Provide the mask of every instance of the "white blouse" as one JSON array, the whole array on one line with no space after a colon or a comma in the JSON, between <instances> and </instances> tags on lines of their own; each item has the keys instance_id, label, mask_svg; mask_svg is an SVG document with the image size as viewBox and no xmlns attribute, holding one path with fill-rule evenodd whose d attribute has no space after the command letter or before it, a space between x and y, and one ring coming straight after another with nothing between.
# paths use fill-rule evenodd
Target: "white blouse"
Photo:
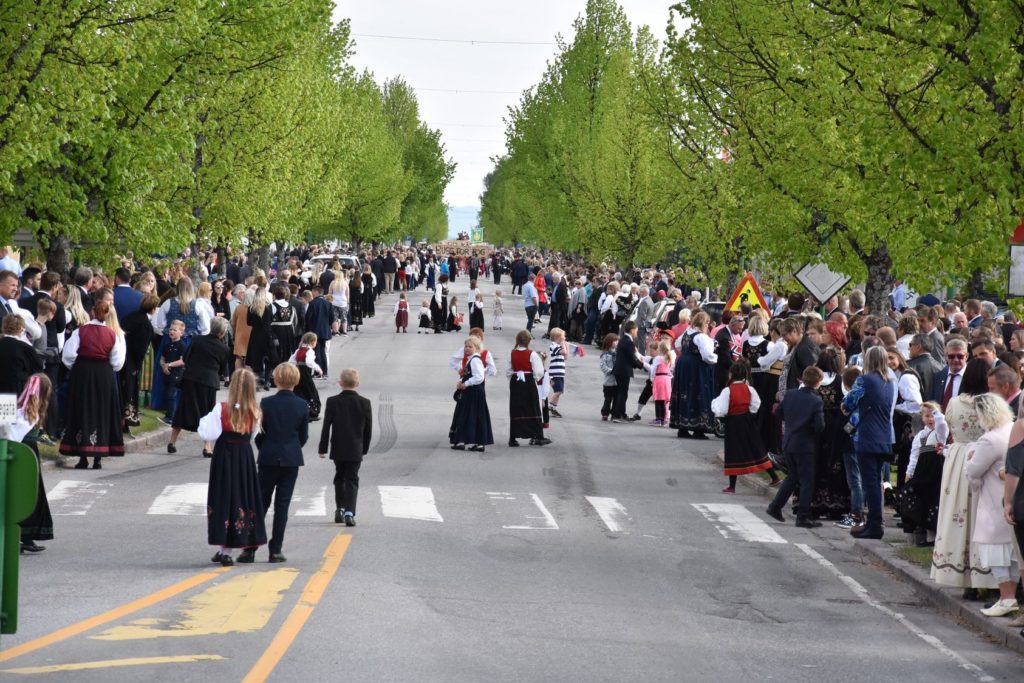
<instances>
[{"instance_id":1,"label":"white blouse","mask_svg":"<svg viewBox=\"0 0 1024 683\"><path fill-rule=\"evenodd\" d=\"M472 375L462 383L466 386L475 386L483 383L485 379L485 371L484 366L479 355L475 354L469 359L468 364Z\"/></svg>"},{"instance_id":2,"label":"white blouse","mask_svg":"<svg viewBox=\"0 0 1024 683\"><path fill-rule=\"evenodd\" d=\"M543 361L537 352L531 350L530 360L531 366L531 370L534 380L539 382L545 373ZM506 377L510 378L515 374L520 381L525 381L525 374L513 371L510 363L506 370ZM514 350L527 350L523 347L517 346Z\"/></svg>"},{"instance_id":3,"label":"white blouse","mask_svg":"<svg viewBox=\"0 0 1024 683\"><path fill-rule=\"evenodd\" d=\"M198 335L203 336L209 334L210 328L210 321L213 316L212 310L198 303L198 299L193 302L198 321ZM171 299L168 299L158 308L154 318L153 325L155 333L163 335L168 323L167 316L169 311Z\"/></svg>"},{"instance_id":4,"label":"white blouse","mask_svg":"<svg viewBox=\"0 0 1024 683\"><path fill-rule=\"evenodd\" d=\"M906 372L899 377L897 385L898 391L898 399L894 410L909 414L918 414L921 410L922 399L919 380L913 373Z\"/></svg>"},{"instance_id":5,"label":"white blouse","mask_svg":"<svg viewBox=\"0 0 1024 683\"><path fill-rule=\"evenodd\" d=\"M678 354L682 352L682 341L684 335L689 335L693 337L692 341L700 353L702 360L709 364L713 364L717 363L717 355L714 351L714 341L706 334L702 332L695 332L691 334L689 329L677 340L675 347Z\"/></svg>"},{"instance_id":6,"label":"white blouse","mask_svg":"<svg viewBox=\"0 0 1024 683\"><path fill-rule=\"evenodd\" d=\"M716 417L720 418L725 417L728 413L730 401L730 389L733 384L747 384L744 382L733 382L726 386L718 396L712 400L711 408ZM761 402L760 398L755 389L747 383L750 394L750 398L749 413L756 414L759 409Z\"/></svg>"}]
</instances>

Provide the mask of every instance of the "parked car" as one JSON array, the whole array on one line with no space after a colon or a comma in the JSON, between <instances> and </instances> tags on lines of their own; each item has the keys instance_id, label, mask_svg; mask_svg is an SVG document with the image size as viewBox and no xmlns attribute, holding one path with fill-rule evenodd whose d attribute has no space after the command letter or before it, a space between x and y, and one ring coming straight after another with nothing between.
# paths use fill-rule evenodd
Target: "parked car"
<instances>
[{"instance_id":1,"label":"parked car","mask_svg":"<svg viewBox=\"0 0 1024 683\"><path fill-rule=\"evenodd\" d=\"M709 315L715 325L717 325L721 323L723 313L727 302L721 301L708 301L700 304L700 308Z\"/></svg>"},{"instance_id":2,"label":"parked car","mask_svg":"<svg viewBox=\"0 0 1024 683\"><path fill-rule=\"evenodd\" d=\"M313 270L314 264L319 263L326 268L330 266L336 258L341 264L342 268L347 269L352 269L360 267L359 258L350 254L321 254L312 257L303 264L303 269L309 271Z\"/></svg>"}]
</instances>

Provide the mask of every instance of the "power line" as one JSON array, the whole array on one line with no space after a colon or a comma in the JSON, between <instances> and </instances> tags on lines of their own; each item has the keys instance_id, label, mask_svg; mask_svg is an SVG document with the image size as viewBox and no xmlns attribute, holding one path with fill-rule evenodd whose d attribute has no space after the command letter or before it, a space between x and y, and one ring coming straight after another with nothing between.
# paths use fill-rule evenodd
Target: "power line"
<instances>
[{"instance_id":1,"label":"power line","mask_svg":"<svg viewBox=\"0 0 1024 683\"><path fill-rule=\"evenodd\" d=\"M374 34L352 33L352 37L360 37L381 39L414 41L451 43L475 45L510 45L533 46L556 46L555 42L511 41L459 39L457 39L411 36L401 36Z\"/></svg>"},{"instance_id":2,"label":"power line","mask_svg":"<svg viewBox=\"0 0 1024 683\"><path fill-rule=\"evenodd\" d=\"M521 91L501 91L493 90L451 89L427 88L413 87L417 91L449 93L464 94L482 94L505 95L520 95Z\"/></svg>"},{"instance_id":3,"label":"power line","mask_svg":"<svg viewBox=\"0 0 1024 683\"><path fill-rule=\"evenodd\" d=\"M439 126L463 127L478 128L505 128L504 124L478 124L456 123L434 123L430 125Z\"/></svg>"}]
</instances>

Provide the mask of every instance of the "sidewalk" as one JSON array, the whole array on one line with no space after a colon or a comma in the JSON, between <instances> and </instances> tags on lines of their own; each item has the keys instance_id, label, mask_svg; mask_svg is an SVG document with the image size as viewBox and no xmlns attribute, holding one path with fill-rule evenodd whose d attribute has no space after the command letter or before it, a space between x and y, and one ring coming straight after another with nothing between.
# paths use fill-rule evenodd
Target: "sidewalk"
<instances>
[{"instance_id":1,"label":"sidewalk","mask_svg":"<svg viewBox=\"0 0 1024 683\"><path fill-rule=\"evenodd\" d=\"M877 562L901 579L913 585L917 593L941 612L961 624L967 624L999 644L1024 655L1024 640L1019 629L1007 626L1010 618L987 618L979 612L983 603L963 600L959 589L943 587L932 581L926 569L900 556L898 551L907 544L893 541L904 535L899 531L886 537L887 542L854 539L846 532L828 524L811 532L827 537L831 541L847 541L872 561ZM764 497L772 497L776 493L765 481L756 475L741 475L738 481ZM716 446L716 455L698 454L710 463L719 464L723 459L723 454Z\"/></svg>"}]
</instances>

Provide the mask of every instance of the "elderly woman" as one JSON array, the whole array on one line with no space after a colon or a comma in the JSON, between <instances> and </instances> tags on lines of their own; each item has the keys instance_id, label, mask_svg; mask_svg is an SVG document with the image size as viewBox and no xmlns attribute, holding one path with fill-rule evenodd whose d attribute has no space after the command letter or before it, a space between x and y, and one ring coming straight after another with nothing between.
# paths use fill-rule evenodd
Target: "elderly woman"
<instances>
[{"instance_id":1,"label":"elderly woman","mask_svg":"<svg viewBox=\"0 0 1024 683\"><path fill-rule=\"evenodd\" d=\"M1004 616L1016 610L1018 606L1015 596L1017 567L1013 546L1013 531L1004 516L1003 507L1004 485L1000 474L1007 451L1014 416L1005 401L996 394L987 393L975 398L975 408L981 427L986 431L972 446L967 456L965 471L972 493L976 498L976 513L971 533L970 551L978 572L990 574L993 580L998 583L1000 598L994 605L980 611L987 616Z\"/></svg>"},{"instance_id":2,"label":"elderly woman","mask_svg":"<svg viewBox=\"0 0 1024 683\"><path fill-rule=\"evenodd\" d=\"M210 324L210 334L197 338L186 351L184 357L185 364L181 379L179 402L173 418L171 435L167 448L168 453L176 453L176 442L182 430L193 432L198 430L200 420L213 409L216 402L216 394L220 384L220 372L222 364L226 361L229 351L222 341L228 330L228 322L222 318L213 318ZM212 457L212 444L204 442L203 457Z\"/></svg>"},{"instance_id":3,"label":"elderly woman","mask_svg":"<svg viewBox=\"0 0 1024 683\"><path fill-rule=\"evenodd\" d=\"M945 420L949 427L951 442L941 450L944 456L935 539L932 558L931 578L941 585L965 588L964 598L972 597L977 588L992 588L996 586L989 572L980 572L970 552L970 531L975 513L976 504L964 474L967 456L973 445L986 431L976 410L974 398L987 392L987 364L981 360L972 360L966 366L958 395L951 398L945 412Z\"/></svg>"},{"instance_id":4,"label":"elderly woman","mask_svg":"<svg viewBox=\"0 0 1024 683\"><path fill-rule=\"evenodd\" d=\"M101 469L101 457L124 455L122 419L115 373L121 369L125 360L126 350L124 337L106 325L107 319L113 309L107 301L99 301L93 307L89 322L76 329L62 348L62 362L70 370L67 393L65 430L60 444L60 454L80 456L75 469L87 469L89 456L93 458L93 469Z\"/></svg>"}]
</instances>

